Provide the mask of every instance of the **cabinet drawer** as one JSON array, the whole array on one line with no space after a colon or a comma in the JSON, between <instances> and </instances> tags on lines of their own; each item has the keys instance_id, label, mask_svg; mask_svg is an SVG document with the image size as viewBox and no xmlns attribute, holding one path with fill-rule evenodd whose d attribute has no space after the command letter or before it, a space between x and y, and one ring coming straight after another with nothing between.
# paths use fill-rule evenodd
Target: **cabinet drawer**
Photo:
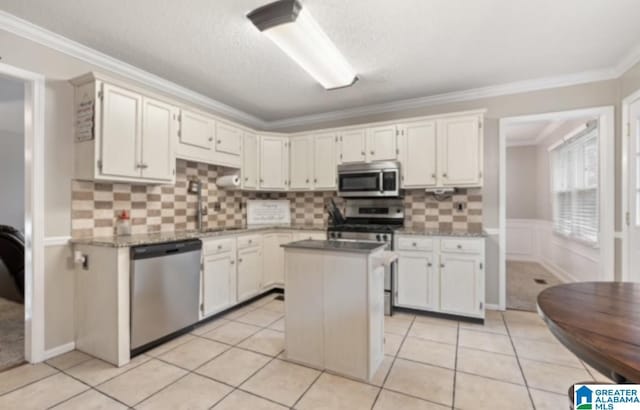
<instances>
[{"instance_id":1,"label":"cabinet drawer","mask_svg":"<svg viewBox=\"0 0 640 410\"><path fill-rule=\"evenodd\" d=\"M410 237L402 237L398 238L398 250L418 250L422 251L427 250L433 250L433 238L420 237L418 236L414 237L408 236Z\"/></svg>"},{"instance_id":2,"label":"cabinet drawer","mask_svg":"<svg viewBox=\"0 0 640 410\"><path fill-rule=\"evenodd\" d=\"M207 240L203 241L203 251L205 255L210 255L225 252L231 251L233 247L233 239L221 239L217 240Z\"/></svg>"},{"instance_id":3,"label":"cabinet drawer","mask_svg":"<svg viewBox=\"0 0 640 410\"><path fill-rule=\"evenodd\" d=\"M483 245L481 240L467 239L441 239L441 251L449 252L466 253L474 253L478 254L482 252Z\"/></svg>"},{"instance_id":4,"label":"cabinet drawer","mask_svg":"<svg viewBox=\"0 0 640 410\"><path fill-rule=\"evenodd\" d=\"M237 237L237 245L238 249L243 249L251 247L260 246L261 244L261 236L259 235L251 235L247 236Z\"/></svg>"}]
</instances>

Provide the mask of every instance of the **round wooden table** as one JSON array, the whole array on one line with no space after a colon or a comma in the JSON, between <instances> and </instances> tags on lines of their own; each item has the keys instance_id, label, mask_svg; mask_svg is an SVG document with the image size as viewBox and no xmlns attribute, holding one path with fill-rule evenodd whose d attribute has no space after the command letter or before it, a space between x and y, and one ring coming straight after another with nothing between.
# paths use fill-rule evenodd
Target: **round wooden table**
<instances>
[{"instance_id":1,"label":"round wooden table","mask_svg":"<svg viewBox=\"0 0 640 410\"><path fill-rule=\"evenodd\" d=\"M555 286L542 291L538 297L538 310L552 333L570 350L586 363L612 378L615 382L622 383L627 382L640 383L640 284L620 282L583 282Z\"/></svg>"}]
</instances>

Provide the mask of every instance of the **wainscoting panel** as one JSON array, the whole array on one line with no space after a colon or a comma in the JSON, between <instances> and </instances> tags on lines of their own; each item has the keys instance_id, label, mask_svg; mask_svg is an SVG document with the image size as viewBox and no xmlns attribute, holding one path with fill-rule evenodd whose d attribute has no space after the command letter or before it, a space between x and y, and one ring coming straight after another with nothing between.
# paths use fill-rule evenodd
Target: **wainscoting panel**
<instances>
[{"instance_id":1,"label":"wainscoting panel","mask_svg":"<svg viewBox=\"0 0 640 410\"><path fill-rule=\"evenodd\" d=\"M553 232L552 222L543 220L508 219L506 229L506 254L507 260L520 261L531 261L539 263L564 282L568 282L598 280L600 265L600 249L561 236Z\"/></svg>"}]
</instances>

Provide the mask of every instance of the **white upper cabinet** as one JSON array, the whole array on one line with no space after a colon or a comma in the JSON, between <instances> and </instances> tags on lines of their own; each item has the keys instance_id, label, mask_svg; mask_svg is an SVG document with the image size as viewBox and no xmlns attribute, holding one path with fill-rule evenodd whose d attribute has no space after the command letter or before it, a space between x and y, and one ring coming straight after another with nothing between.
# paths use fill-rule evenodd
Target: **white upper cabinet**
<instances>
[{"instance_id":1,"label":"white upper cabinet","mask_svg":"<svg viewBox=\"0 0 640 410\"><path fill-rule=\"evenodd\" d=\"M247 132L243 136L243 148L242 152L243 156L242 167L242 187L246 189L258 189L258 168L259 164L258 145L258 135Z\"/></svg>"},{"instance_id":2,"label":"white upper cabinet","mask_svg":"<svg viewBox=\"0 0 640 410\"><path fill-rule=\"evenodd\" d=\"M339 132L339 159L342 164L365 162L367 160L366 153L366 129L357 129L355 130L350 130Z\"/></svg>"},{"instance_id":3,"label":"white upper cabinet","mask_svg":"<svg viewBox=\"0 0 640 410\"><path fill-rule=\"evenodd\" d=\"M168 104L149 98L143 98L142 133L142 156L141 160L142 176L146 178L161 180L171 180L175 175L175 148L174 143L177 132L177 120L176 116L177 112L176 108Z\"/></svg>"},{"instance_id":4,"label":"white upper cabinet","mask_svg":"<svg viewBox=\"0 0 640 410\"><path fill-rule=\"evenodd\" d=\"M213 138L215 122L212 118L198 113L182 109L180 116L180 143L208 150L211 150L213 146Z\"/></svg>"},{"instance_id":5,"label":"white upper cabinet","mask_svg":"<svg viewBox=\"0 0 640 410\"><path fill-rule=\"evenodd\" d=\"M217 122L215 129L215 139L216 137L215 150L218 152L239 156L241 153L241 148L243 132L240 128L235 127L229 124L222 122Z\"/></svg>"},{"instance_id":6,"label":"white upper cabinet","mask_svg":"<svg viewBox=\"0 0 640 410\"><path fill-rule=\"evenodd\" d=\"M103 97L102 101L100 162L99 173L94 177L102 179L125 180L135 182L171 182L175 175L175 153L174 144L176 133L176 108L163 102L141 96L134 92L106 83L102 87Z\"/></svg>"},{"instance_id":7,"label":"white upper cabinet","mask_svg":"<svg viewBox=\"0 0 640 410\"><path fill-rule=\"evenodd\" d=\"M290 138L290 188L296 190L311 189L313 186L314 172L314 141L312 137L308 136L300 136Z\"/></svg>"},{"instance_id":8,"label":"white upper cabinet","mask_svg":"<svg viewBox=\"0 0 640 410\"><path fill-rule=\"evenodd\" d=\"M312 154L313 162L313 188L317 190L331 190L336 189L337 169L336 140L336 135L332 134L321 134L313 137L313 150Z\"/></svg>"},{"instance_id":9,"label":"white upper cabinet","mask_svg":"<svg viewBox=\"0 0 640 410\"><path fill-rule=\"evenodd\" d=\"M140 147L142 111L142 96L138 94L119 87L108 84L104 84L102 88L103 95L102 104L101 173L106 176L130 178L140 177Z\"/></svg>"},{"instance_id":10,"label":"white upper cabinet","mask_svg":"<svg viewBox=\"0 0 640 410\"><path fill-rule=\"evenodd\" d=\"M289 138L277 136L260 136L260 179L259 188L267 190L285 190L289 184L289 177L288 158L289 160L288 148Z\"/></svg>"},{"instance_id":11,"label":"white upper cabinet","mask_svg":"<svg viewBox=\"0 0 640 410\"><path fill-rule=\"evenodd\" d=\"M410 123L400 126L400 134L398 138L399 157L401 164L401 186L404 188L414 188L433 187L437 185L437 164L436 121L426 121L422 122Z\"/></svg>"},{"instance_id":12,"label":"white upper cabinet","mask_svg":"<svg viewBox=\"0 0 640 410\"><path fill-rule=\"evenodd\" d=\"M438 140L439 162L438 167L442 186L462 187L467 186L478 186L482 184L483 153L482 120L478 115L454 117L438 120Z\"/></svg>"},{"instance_id":13,"label":"white upper cabinet","mask_svg":"<svg viewBox=\"0 0 640 410\"><path fill-rule=\"evenodd\" d=\"M396 141L397 131L395 125L391 125L387 126L383 126L370 128L367 129L366 148L366 152L367 162L386 160L395 160L397 157L397 150Z\"/></svg>"}]
</instances>

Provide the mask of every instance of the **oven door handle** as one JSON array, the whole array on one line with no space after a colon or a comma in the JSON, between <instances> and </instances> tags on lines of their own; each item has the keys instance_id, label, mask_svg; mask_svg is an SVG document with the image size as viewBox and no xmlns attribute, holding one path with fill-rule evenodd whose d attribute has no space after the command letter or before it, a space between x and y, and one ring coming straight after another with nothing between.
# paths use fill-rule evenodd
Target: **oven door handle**
<instances>
[{"instance_id":1,"label":"oven door handle","mask_svg":"<svg viewBox=\"0 0 640 410\"><path fill-rule=\"evenodd\" d=\"M384 193L384 186L383 182L384 180L384 176L383 178L384 173L382 170L379 174L379 191L381 194Z\"/></svg>"}]
</instances>

